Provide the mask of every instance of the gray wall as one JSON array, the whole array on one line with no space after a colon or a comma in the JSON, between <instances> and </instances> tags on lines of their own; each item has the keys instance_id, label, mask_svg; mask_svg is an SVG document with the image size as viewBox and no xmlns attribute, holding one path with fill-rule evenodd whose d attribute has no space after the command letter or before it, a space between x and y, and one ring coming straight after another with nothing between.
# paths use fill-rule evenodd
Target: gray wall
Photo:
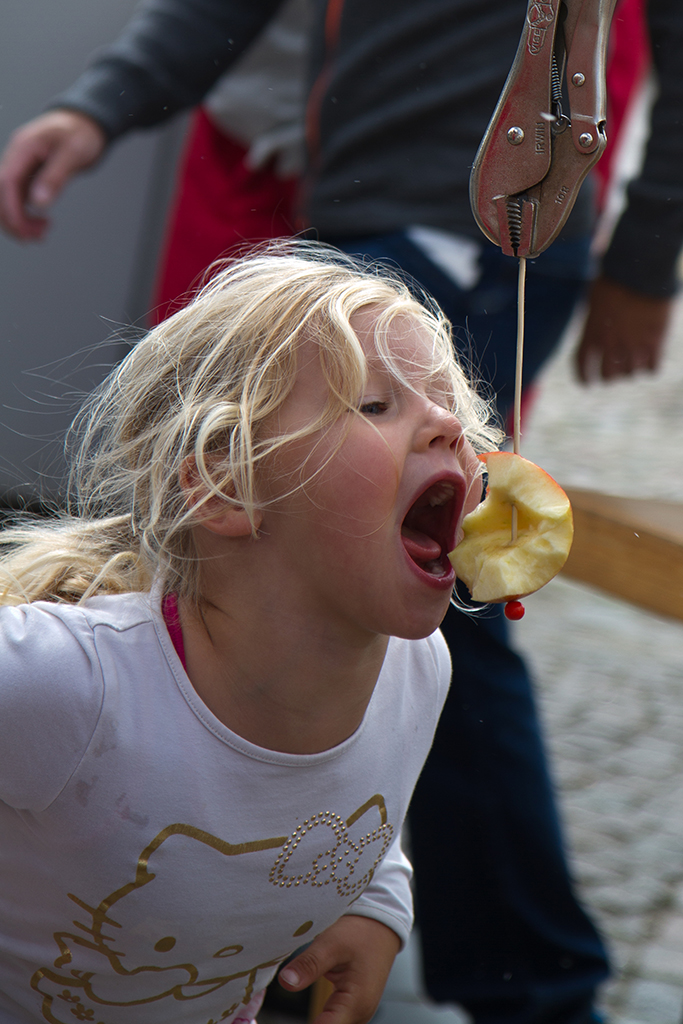
<instances>
[{"instance_id":1,"label":"gray wall","mask_svg":"<svg viewBox=\"0 0 683 1024\"><path fill-rule=\"evenodd\" d=\"M0 244L0 499L17 494L28 500L60 493L64 470L60 440L77 406L79 393L90 388L124 349L120 343L97 353L92 348L110 337L114 329L145 321L161 229L183 125L177 122L159 131L136 133L115 145L99 167L75 180L55 206L53 228L43 243L18 243L2 235ZM135 6L134 0L3 0L0 16L0 143L2 147L13 129L40 111L45 103L75 78L94 49L115 36Z\"/></svg>"}]
</instances>

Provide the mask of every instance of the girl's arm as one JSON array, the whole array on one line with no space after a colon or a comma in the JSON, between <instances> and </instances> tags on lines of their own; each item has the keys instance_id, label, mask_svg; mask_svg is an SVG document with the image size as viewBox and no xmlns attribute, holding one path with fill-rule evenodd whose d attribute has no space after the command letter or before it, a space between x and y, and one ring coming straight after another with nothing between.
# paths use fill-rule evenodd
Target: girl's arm
<instances>
[{"instance_id":1,"label":"girl's arm","mask_svg":"<svg viewBox=\"0 0 683 1024\"><path fill-rule=\"evenodd\" d=\"M366 889L341 919L314 939L310 946L280 972L279 979L287 989L299 991L323 976L335 989L314 1024L363 1024L371 1019L380 1000L395 957L407 940L412 926L411 866L401 849L400 842L395 839Z\"/></svg>"},{"instance_id":2,"label":"girl's arm","mask_svg":"<svg viewBox=\"0 0 683 1024\"><path fill-rule=\"evenodd\" d=\"M349 914L344 916L314 939L310 946L280 972L279 979L285 988L295 991L305 988L321 977L326 978L334 988L322 1011L315 1019L314 1024L367 1024L376 1012L392 965L401 945L400 937L387 926L371 918Z\"/></svg>"}]
</instances>

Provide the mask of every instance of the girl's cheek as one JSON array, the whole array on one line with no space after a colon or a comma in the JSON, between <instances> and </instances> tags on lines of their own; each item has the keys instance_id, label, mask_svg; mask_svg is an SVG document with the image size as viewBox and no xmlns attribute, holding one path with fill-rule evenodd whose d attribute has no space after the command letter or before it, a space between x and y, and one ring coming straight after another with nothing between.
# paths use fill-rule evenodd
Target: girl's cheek
<instances>
[{"instance_id":1,"label":"girl's cheek","mask_svg":"<svg viewBox=\"0 0 683 1024\"><path fill-rule=\"evenodd\" d=\"M338 474L324 501L327 511L333 518L342 517L357 524L359 532L364 535L368 528L377 528L391 514L398 490L399 479L394 460L363 458L359 454L358 458L346 463L344 470Z\"/></svg>"},{"instance_id":2,"label":"girl's cheek","mask_svg":"<svg viewBox=\"0 0 683 1024\"><path fill-rule=\"evenodd\" d=\"M468 478L468 488L462 514L463 518L475 509L480 503L482 499L482 492L483 482L481 472Z\"/></svg>"},{"instance_id":3,"label":"girl's cheek","mask_svg":"<svg viewBox=\"0 0 683 1024\"><path fill-rule=\"evenodd\" d=\"M465 442L460 453L460 463L467 480L468 485L464 509L464 515L473 511L482 500L482 492L483 482L482 465L469 443Z\"/></svg>"}]
</instances>

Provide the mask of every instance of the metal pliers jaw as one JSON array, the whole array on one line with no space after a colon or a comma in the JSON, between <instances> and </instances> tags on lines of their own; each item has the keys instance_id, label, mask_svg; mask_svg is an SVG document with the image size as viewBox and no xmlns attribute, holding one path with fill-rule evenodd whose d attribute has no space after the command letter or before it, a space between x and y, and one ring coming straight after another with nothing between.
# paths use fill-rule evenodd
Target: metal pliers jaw
<instances>
[{"instance_id":1,"label":"metal pliers jaw","mask_svg":"<svg viewBox=\"0 0 683 1024\"><path fill-rule=\"evenodd\" d=\"M475 159L470 178L470 199L473 213L483 233L509 255L532 258L547 248L559 233L567 219L584 178L597 161L606 145L606 118L605 61L609 28L616 0L529 0L524 28L509 76ZM562 110L562 76L565 71L569 108L568 116Z\"/></svg>"}]
</instances>

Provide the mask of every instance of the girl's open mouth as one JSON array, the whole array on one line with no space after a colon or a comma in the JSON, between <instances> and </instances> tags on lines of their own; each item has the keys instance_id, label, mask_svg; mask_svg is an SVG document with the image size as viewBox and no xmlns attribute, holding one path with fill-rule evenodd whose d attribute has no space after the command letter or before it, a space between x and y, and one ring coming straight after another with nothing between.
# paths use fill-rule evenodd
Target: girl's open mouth
<instances>
[{"instance_id":1,"label":"girl's open mouth","mask_svg":"<svg viewBox=\"0 0 683 1024\"><path fill-rule=\"evenodd\" d=\"M452 576L452 568L447 554L455 544L455 529L458 515L457 488L453 482L446 480L440 480L427 488L415 501L404 518L401 529L402 542L407 553L414 563L424 572L435 577Z\"/></svg>"}]
</instances>

